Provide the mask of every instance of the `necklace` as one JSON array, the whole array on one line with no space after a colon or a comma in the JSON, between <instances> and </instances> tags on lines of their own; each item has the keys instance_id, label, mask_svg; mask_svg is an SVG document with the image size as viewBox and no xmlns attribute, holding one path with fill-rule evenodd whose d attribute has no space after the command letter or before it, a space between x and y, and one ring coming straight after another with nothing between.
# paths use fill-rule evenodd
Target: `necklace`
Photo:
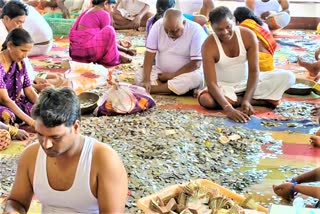
<instances>
[{"instance_id":1,"label":"necklace","mask_svg":"<svg viewBox=\"0 0 320 214\"><path fill-rule=\"evenodd\" d=\"M10 61L9 63L6 56L5 51L4 51L0 53L2 54L1 55L3 63L2 63L4 68L7 74L7 72L8 72L11 65Z\"/></svg>"}]
</instances>

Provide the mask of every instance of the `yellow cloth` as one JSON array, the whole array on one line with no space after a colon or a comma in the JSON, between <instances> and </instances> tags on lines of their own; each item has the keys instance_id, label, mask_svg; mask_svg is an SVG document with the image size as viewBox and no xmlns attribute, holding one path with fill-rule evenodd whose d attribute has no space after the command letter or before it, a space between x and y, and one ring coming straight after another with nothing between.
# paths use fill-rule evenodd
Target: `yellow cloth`
<instances>
[{"instance_id":1,"label":"yellow cloth","mask_svg":"<svg viewBox=\"0 0 320 214\"><path fill-rule=\"evenodd\" d=\"M269 52L273 55L277 47L277 44L271 33L265 29L253 20L251 19L247 19L240 23L240 25L248 28L252 30L256 35L259 41L263 42L262 43Z\"/></svg>"},{"instance_id":2,"label":"yellow cloth","mask_svg":"<svg viewBox=\"0 0 320 214\"><path fill-rule=\"evenodd\" d=\"M267 53L259 52L259 64L260 70L261 72L272 71L274 70L274 61L273 56L269 53Z\"/></svg>"}]
</instances>

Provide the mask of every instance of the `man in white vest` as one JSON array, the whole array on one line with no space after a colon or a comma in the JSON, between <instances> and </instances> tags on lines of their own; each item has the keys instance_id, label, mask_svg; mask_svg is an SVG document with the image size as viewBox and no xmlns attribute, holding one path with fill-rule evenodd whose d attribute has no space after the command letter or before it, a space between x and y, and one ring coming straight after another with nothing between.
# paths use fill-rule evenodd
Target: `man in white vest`
<instances>
[{"instance_id":1,"label":"man in white vest","mask_svg":"<svg viewBox=\"0 0 320 214\"><path fill-rule=\"evenodd\" d=\"M55 89L49 88L42 92L37 103L33 107L32 116L35 121L35 129L38 139L38 143L32 144L25 149L20 157L15 181L7 201L4 213L27 213L34 194L41 203L42 207L42 213L87 213L95 214L102 213L124 213L128 190L128 186L127 173L121 160L115 151L109 146L100 142L93 138L81 135L80 104L78 98L72 89L66 88Z\"/></svg>"}]
</instances>

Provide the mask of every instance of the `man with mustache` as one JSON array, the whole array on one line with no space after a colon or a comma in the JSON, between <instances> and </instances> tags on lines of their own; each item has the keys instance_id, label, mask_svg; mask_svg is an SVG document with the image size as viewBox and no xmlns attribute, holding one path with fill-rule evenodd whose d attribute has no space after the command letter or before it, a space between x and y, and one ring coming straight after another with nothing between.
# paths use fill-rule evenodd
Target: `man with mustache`
<instances>
[{"instance_id":1,"label":"man with mustache","mask_svg":"<svg viewBox=\"0 0 320 214\"><path fill-rule=\"evenodd\" d=\"M234 18L231 12L227 7L222 6L216 8L210 12L209 18L213 30L213 34L207 38L203 45L202 49L203 67L207 88L199 93L198 98L200 105L206 108L222 108L228 117L237 122L247 122L254 113L253 105L268 105L274 107L280 103L283 93L295 83L295 77L293 73L287 71L267 72L259 73L258 52L258 42L256 36L251 30L241 26L236 26ZM241 106L240 110L233 107Z\"/></svg>"}]
</instances>

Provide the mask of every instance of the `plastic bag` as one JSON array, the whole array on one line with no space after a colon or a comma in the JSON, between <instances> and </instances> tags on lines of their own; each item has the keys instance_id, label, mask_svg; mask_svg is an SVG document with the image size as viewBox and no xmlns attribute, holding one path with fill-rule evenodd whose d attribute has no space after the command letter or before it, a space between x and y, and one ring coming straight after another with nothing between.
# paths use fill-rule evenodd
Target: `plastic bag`
<instances>
[{"instance_id":1,"label":"plastic bag","mask_svg":"<svg viewBox=\"0 0 320 214\"><path fill-rule=\"evenodd\" d=\"M65 78L69 81L72 88L76 93L77 94L105 85L108 77L108 69L101 65L92 63L84 63L72 61L70 61L70 70L65 73Z\"/></svg>"},{"instance_id":2,"label":"plastic bag","mask_svg":"<svg viewBox=\"0 0 320 214\"><path fill-rule=\"evenodd\" d=\"M151 108L155 106L156 104L153 98L146 92L144 88L138 86L125 83L118 83L112 85L106 92L101 100L98 104L99 105L98 112L98 116L107 115L109 116L123 114L129 114L144 111Z\"/></svg>"}]
</instances>

